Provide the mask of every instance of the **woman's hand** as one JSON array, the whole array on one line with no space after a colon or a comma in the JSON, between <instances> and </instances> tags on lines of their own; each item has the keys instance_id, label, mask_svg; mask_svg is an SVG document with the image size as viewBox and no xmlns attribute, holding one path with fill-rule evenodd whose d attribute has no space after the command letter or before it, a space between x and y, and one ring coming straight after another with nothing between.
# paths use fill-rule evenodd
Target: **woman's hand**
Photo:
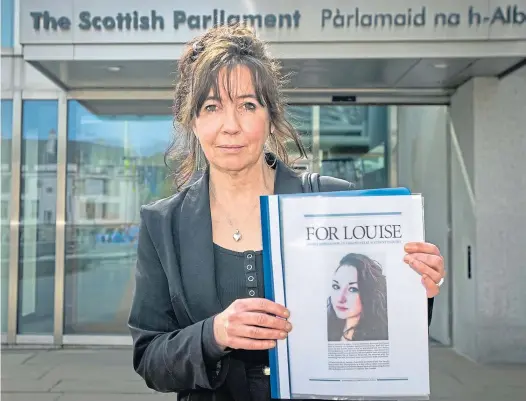
<instances>
[{"instance_id":1,"label":"woman's hand","mask_svg":"<svg viewBox=\"0 0 526 401\"><path fill-rule=\"evenodd\" d=\"M404 261L409 264L412 268L422 276L422 282L426 289L427 295L430 298L434 297L439 294L441 282L445 275L444 261L442 256L438 247L432 244L424 242L415 242L411 243L407 243L404 248L407 253L404 258Z\"/></svg>"},{"instance_id":2,"label":"woman's hand","mask_svg":"<svg viewBox=\"0 0 526 401\"><path fill-rule=\"evenodd\" d=\"M290 314L288 310L283 306L266 299L260 298L248 298L235 300L226 310L219 314L214 319L214 335L217 342L222 348L242 349L251 350L263 350L272 348L276 345L276 340L286 338L292 327L286 319Z\"/></svg>"}]
</instances>

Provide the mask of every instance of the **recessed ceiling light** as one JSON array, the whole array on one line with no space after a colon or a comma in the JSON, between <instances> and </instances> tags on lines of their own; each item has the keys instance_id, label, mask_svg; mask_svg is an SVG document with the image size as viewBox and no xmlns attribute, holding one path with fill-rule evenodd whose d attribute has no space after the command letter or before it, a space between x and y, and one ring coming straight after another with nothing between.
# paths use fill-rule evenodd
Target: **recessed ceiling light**
<instances>
[{"instance_id":1,"label":"recessed ceiling light","mask_svg":"<svg viewBox=\"0 0 526 401\"><path fill-rule=\"evenodd\" d=\"M448 64L446 63L438 63L434 64L434 67L438 69L444 69L448 67Z\"/></svg>"},{"instance_id":2,"label":"recessed ceiling light","mask_svg":"<svg viewBox=\"0 0 526 401\"><path fill-rule=\"evenodd\" d=\"M111 66L107 67L107 70L111 72L118 72L122 69L121 68L120 66Z\"/></svg>"}]
</instances>

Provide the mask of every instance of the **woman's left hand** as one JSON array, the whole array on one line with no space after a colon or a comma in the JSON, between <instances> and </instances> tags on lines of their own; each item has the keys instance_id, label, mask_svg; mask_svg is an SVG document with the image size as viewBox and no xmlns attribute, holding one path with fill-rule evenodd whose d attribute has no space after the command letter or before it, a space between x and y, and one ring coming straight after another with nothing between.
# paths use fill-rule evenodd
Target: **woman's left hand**
<instances>
[{"instance_id":1,"label":"woman's left hand","mask_svg":"<svg viewBox=\"0 0 526 401\"><path fill-rule=\"evenodd\" d=\"M445 275L444 261L439 249L433 244L422 242L413 242L405 244L404 250L408 253L404 256L404 261L422 276L422 284L426 287L427 296L430 298L434 297L439 294L441 282Z\"/></svg>"}]
</instances>

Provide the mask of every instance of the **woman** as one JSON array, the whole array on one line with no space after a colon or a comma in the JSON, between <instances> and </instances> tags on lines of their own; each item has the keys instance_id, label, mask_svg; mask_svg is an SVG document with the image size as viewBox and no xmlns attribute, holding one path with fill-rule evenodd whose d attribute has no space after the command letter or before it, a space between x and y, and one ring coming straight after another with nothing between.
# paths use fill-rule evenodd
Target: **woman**
<instances>
[{"instance_id":1,"label":"woman","mask_svg":"<svg viewBox=\"0 0 526 401\"><path fill-rule=\"evenodd\" d=\"M160 392L177 392L180 400L253 401L270 399L267 360L268 350L293 329L287 321L289 313L284 307L263 298L259 196L274 193L297 193L303 190L301 179L289 166L288 149L295 146L300 156L306 156L298 135L286 119L284 105L280 92L278 65L270 58L264 45L246 27L216 27L190 43L178 63L179 75L175 91L174 110L177 133L172 155L177 167L175 178L179 193L141 208L136 274L136 287L128 324L133 338L133 364L148 386ZM440 253L432 244L420 243L407 248L413 267L423 275L429 298L439 293L437 284L444 274ZM324 191L350 189L349 182L323 176L320 189ZM245 282L250 277L258 285L249 288Z\"/></svg>"},{"instance_id":2,"label":"woman","mask_svg":"<svg viewBox=\"0 0 526 401\"><path fill-rule=\"evenodd\" d=\"M342 258L332 277L331 284L331 295L328 301L327 319L329 341L375 341L388 340L387 299L386 279L379 264L365 255L350 253Z\"/></svg>"}]
</instances>

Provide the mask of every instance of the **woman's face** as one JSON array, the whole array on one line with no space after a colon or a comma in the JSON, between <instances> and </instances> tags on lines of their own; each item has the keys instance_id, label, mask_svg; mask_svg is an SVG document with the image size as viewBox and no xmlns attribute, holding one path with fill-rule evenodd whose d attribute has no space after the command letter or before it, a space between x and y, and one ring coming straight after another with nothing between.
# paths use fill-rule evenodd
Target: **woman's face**
<instances>
[{"instance_id":1,"label":"woman's face","mask_svg":"<svg viewBox=\"0 0 526 401\"><path fill-rule=\"evenodd\" d=\"M267 109L258 103L250 71L246 66L239 66L232 70L231 76L227 77L223 70L219 75L219 97L215 98L212 92L204 103L197 118L194 122L194 131L199 140L206 158L212 166L222 170L234 172L242 170L255 164L261 160L264 146L270 131L270 121ZM230 88L231 92L229 96L226 83L229 78L231 82Z\"/></svg>"},{"instance_id":2,"label":"woman's face","mask_svg":"<svg viewBox=\"0 0 526 401\"><path fill-rule=\"evenodd\" d=\"M362 308L358 285L358 273L356 267L348 265L342 265L334 273L332 282L331 301L334 310L338 318L343 319L358 316L361 312Z\"/></svg>"}]
</instances>

